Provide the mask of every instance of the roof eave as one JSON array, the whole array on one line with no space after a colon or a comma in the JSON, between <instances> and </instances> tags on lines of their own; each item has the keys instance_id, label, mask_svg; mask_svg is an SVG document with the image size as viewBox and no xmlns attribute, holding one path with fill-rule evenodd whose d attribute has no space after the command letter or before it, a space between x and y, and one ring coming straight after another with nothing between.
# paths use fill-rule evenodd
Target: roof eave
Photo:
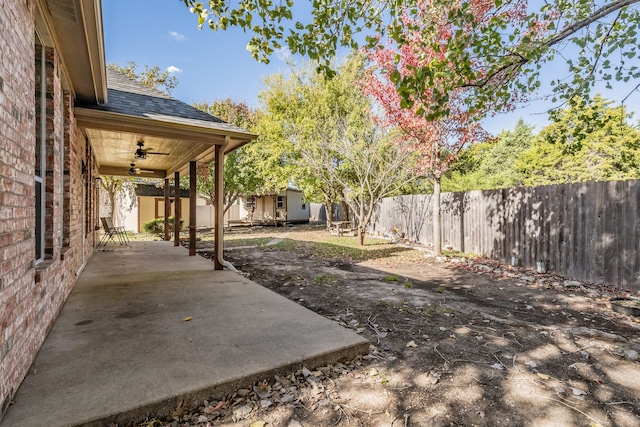
<instances>
[{"instance_id":1,"label":"roof eave","mask_svg":"<svg viewBox=\"0 0 640 427\"><path fill-rule=\"evenodd\" d=\"M68 83L68 88L76 100L93 104L107 102L106 64L103 33L101 0L65 0L62 8L51 0L36 0L38 11L36 18L36 29L39 33L43 42L57 51L62 71L63 82Z\"/></svg>"},{"instance_id":2,"label":"roof eave","mask_svg":"<svg viewBox=\"0 0 640 427\"><path fill-rule=\"evenodd\" d=\"M85 37L87 45L90 64L89 64L93 78L93 82L96 102L100 104L107 102L106 58L104 46L104 38L101 0L82 0L81 4L81 8L85 32Z\"/></svg>"},{"instance_id":3,"label":"roof eave","mask_svg":"<svg viewBox=\"0 0 640 427\"><path fill-rule=\"evenodd\" d=\"M74 113L79 126L96 129L109 130L116 130L124 132L139 133L185 141L190 141L215 145L224 145L224 137L228 136L237 141L232 150L237 148L256 139L258 135L251 133L226 129L222 126L214 126L208 127L176 122L154 118L135 116L75 106Z\"/></svg>"}]
</instances>

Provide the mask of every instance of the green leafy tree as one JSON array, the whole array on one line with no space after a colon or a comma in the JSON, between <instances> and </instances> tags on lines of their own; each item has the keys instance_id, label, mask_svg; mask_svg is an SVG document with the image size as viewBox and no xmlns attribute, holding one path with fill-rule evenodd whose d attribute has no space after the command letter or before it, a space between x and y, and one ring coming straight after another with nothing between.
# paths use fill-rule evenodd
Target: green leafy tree
<instances>
[{"instance_id":1,"label":"green leafy tree","mask_svg":"<svg viewBox=\"0 0 640 427\"><path fill-rule=\"evenodd\" d=\"M364 60L356 54L338 68L338 74L331 80L318 73L309 65L291 71L289 76L278 74L269 77L266 82L266 88L261 94L266 113L273 125L279 127L279 134L287 140L287 144L292 150L289 154L290 160L296 169L292 177L296 185L304 190L306 200L318 200L325 204L327 215L327 226L331 227L332 219L332 205L338 201L344 201L345 188L331 171L344 167L344 158L331 146L334 141L348 138L348 134L369 125L369 116L370 102L362 93L357 83L364 71Z\"/></svg>"},{"instance_id":2,"label":"green leafy tree","mask_svg":"<svg viewBox=\"0 0 640 427\"><path fill-rule=\"evenodd\" d=\"M356 48L363 44L372 47L390 38L402 48L408 41L403 34L420 32L432 49L447 52L447 56L420 65L415 71L398 77L396 84L407 108L413 105L416 96L426 93L425 87L435 87L426 108L419 111L427 118L446 116L448 95L462 88L470 90L466 101L471 109L486 112L488 103L498 110L513 108L514 104L539 89L544 65L560 57L567 65L566 73L555 73L559 77L553 81L558 99L574 99L578 95L585 97L595 81L626 81L639 77L637 32L640 24L639 0L615 0L604 2L589 0L553 0L535 3L524 0L441 0L369 1L359 0L347 2L314 1L309 8L293 8L293 1L275 2L255 0L221 1L213 0L203 3L192 0L182 0L197 17L199 27L207 26L215 31L237 26L253 34L247 48L255 59L266 62L274 51L284 48L318 61L320 70L331 77L333 71L330 63L341 46ZM415 18L426 9L446 11L447 29L414 18L411 29L406 27L404 17ZM575 56L569 55L570 46L578 51Z\"/></svg>"},{"instance_id":3,"label":"green leafy tree","mask_svg":"<svg viewBox=\"0 0 640 427\"><path fill-rule=\"evenodd\" d=\"M140 71L138 71L138 67L135 61L128 61L127 65L121 67L119 64L113 63L107 65L108 68L113 70L118 71L132 79L137 81L147 86L164 92L170 95L179 82L176 76L172 75L168 70L163 71L156 65L151 67L147 65Z\"/></svg>"},{"instance_id":4,"label":"green leafy tree","mask_svg":"<svg viewBox=\"0 0 640 427\"><path fill-rule=\"evenodd\" d=\"M610 103L597 94L591 101L585 101L559 111L554 111L551 117L553 122L542 130L530 149L524 152L516 164L524 184L529 186L587 181L635 179L640 178L640 131L637 125L629 124L630 115L626 113L624 107L612 107Z\"/></svg>"},{"instance_id":5,"label":"green leafy tree","mask_svg":"<svg viewBox=\"0 0 640 427\"><path fill-rule=\"evenodd\" d=\"M285 130L281 124L281 120L275 112L269 110L268 103L277 85L273 80L280 79L278 74L265 78L265 87L258 95L261 106L256 128L256 132L259 136L255 143L248 146L247 150L256 161L255 165L256 173L263 182L262 191L257 195L278 193L298 183L298 179L303 173L298 166L298 155L291 141L287 138Z\"/></svg>"},{"instance_id":6,"label":"green leafy tree","mask_svg":"<svg viewBox=\"0 0 640 427\"><path fill-rule=\"evenodd\" d=\"M224 213L243 195L252 195L260 192L264 184L257 167L256 151L250 151L246 145L224 156ZM194 104L195 107L227 122L251 131L256 128L258 121L258 113L244 103L227 98L223 100L216 100L208 104L203 102ZM215 181L214 177L215 163L211 163L199 165L196 182L198 192L206 197L211 205L215 203Z\"/></svg>"},{"instance_id":7,"label":"green leafy tree","mask_svg":"<svg viewBox=\"0 0 640 427\"><path fill-rule=\"evenodd\" d=\"M359 244L363 246L365 233L378 205L383 198L397 195L403 187L417 178L413 171L415 162L414 153L410 150L411 144L402 144L398 142L397 136L384 131L372 124L368 127L359 127L352 131L344 133L344 137L331 141L328 148L336 152L343 161L342 167L337 167L333 164L327 164L326 167L332 177L344 190L344 199L356 217Z\"/></svg>"},{"instance_id":8,"label":"green leafy tree","mask_svg":"<svg viewBox=\"0 0 640 427\"><path fill-rule=\"evenodd\" d=\"M135 191L136 184L130 177L118 176L101 176L100 183L101 188L106 193L109 206L109 214L112 224L118 225L118 211L120 207L129 210L133 208L137 202ZM130 205L126 206L124 201L130 201Z\"/></svg>"},{"instance_id":9,"label":"green leafy tree","mask_svg":"<svg viewBox=\"0 0 640 427\"><path fill-rule=\"evenodd\" d=\"M535 137L533 126L525 123L521 118L512 130L503 130L496 139L469 147L465 150L456 163L452 171L443 181L443 187L448 191L456 191L483 190L512 187L521 184L518 169L516 165L521 154L531 146Z\"/></svg>"}]
</instances>

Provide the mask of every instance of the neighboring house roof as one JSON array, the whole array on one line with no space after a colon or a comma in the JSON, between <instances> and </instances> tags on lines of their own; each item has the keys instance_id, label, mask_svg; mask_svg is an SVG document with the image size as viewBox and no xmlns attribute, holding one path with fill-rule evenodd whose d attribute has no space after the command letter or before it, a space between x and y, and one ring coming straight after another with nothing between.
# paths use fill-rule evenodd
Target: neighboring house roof
<instances>
[{"instance_id":1,"label":"neighboring house roof","mask_svg":"<svg viewBox=\"0 0 640 427\"><path fill-rule=\"evenodd\" d=\"M164 197L164 187L158 187L154 184L136 184L135 191L136 196L143 197ZM189 198L189 190L180 188L180 198ZM170 197L174 197L175 193L174 187L170 185Z\"/></svg>"},{"instance_id":2,"label":"neighboring house roof","mask_svg":"<svg viewBox=\"0 0 640 427\"><path fill-rule=\"evenodd\" d=\"M300 193L303 193L303 191L296 188L290 186L286 189L276 193L277 192L269 192L260 194L246 195L241 196L244 197L270 197L275 195L279 195L284 192L288 191Z\"/></svg>"}]
</instances>

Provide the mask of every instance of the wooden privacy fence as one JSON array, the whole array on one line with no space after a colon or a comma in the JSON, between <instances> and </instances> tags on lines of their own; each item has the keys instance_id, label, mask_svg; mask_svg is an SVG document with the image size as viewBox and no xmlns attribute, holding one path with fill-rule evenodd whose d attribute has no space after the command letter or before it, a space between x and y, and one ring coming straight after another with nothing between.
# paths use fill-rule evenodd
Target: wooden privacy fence
<instances>
[{"instance_id":1,"label":"wooden privacy fence","mask_svg":"<svg viewBox=\"0 0 640 427\"><path fill-rule=\"evenodd\" d=\"M588 282L607 283L623 289L640 291L640 180L626 181L593 182L460 193L443 193L441 201L442 245L459 251L473 253L508 263L514 255L524 266L536 268L536 261L546 261L550 272ZM413 241L428 245L432 244L432 195L416 195L385 198L378 208L371 228L375 232L384 232L396 227Z\"/></svg>"}]
</instances>

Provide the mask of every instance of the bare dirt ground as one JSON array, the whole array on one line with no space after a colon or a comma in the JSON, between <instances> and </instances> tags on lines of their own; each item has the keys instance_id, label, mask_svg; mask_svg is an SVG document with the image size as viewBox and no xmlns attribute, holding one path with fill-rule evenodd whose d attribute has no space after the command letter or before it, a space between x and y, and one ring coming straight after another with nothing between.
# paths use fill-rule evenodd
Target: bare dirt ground
<instances>
[{"instance_id":1,"label":"bare dirt ground","mask_svg":"<svg viewBox=\"0 0 640 427\"><path fill-rule=\"evenodd\" d=\"M556 276L503 265L491 260L458 256L435 258L426 249L410 245L397 245L381 239L367 240L366 250L343 246L356 238L332 237L321 227L301 226L290 229L272 228L235 229L227 234L225 257L252 280L366 337L371 343L371 352L361 359L334 366L277 377L196 408L177 408L172 417L152 425L300 426L640 426L640 322L634 317L617 314L610 309L609 297L628 294L605 286L580 283ZM207 240L199 243L201 255L210 256ZM264 246L275 237L283 238L278 244Z\"/></svg>"}]
</instances>

